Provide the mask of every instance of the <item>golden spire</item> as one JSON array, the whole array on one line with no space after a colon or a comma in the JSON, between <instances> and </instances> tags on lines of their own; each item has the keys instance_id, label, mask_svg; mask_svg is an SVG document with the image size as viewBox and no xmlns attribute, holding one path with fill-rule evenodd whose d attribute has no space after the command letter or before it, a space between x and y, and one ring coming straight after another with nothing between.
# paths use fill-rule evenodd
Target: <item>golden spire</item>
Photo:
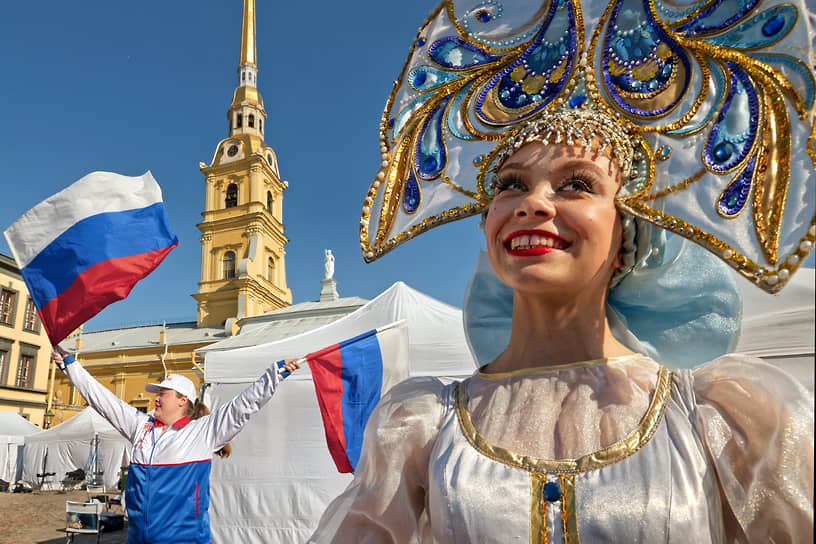
<instances>
[{"instance_id":1,"label":"golden spire","mask_svg":"<svg viewBox=\"0 0 816 544\"><path fill-rule=\"evenodd\" d=\"M243 11L242 34L241 44L240 65L256 65L256 40L255 17L255 0L244 0Z\"/></svg>"}]
</instances>

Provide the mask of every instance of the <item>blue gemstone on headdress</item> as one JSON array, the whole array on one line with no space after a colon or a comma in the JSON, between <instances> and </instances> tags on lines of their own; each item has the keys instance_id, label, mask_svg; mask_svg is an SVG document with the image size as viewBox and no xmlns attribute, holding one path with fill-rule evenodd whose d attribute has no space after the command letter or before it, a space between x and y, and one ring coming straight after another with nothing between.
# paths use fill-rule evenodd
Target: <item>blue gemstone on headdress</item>
<instances>
[{"instance_id":1,"label":"blue gemstone on headdress","mask_svg":"<svg viewBox=\"0 0 816 544\"><path fill-rule=\"evenodd\" d=\"M732 148L732 144L726 142L722 142L713 148L713 156L715 160L719 163L725 163L732 156L733 152Z\"/></svg>"},{"instance_id":2,"label":"blue gemstone on headdress","mask_svg":"<svg viewBox=\"0 0 816 544\"><path fill-rule=\"evenodd\" d=\"M544 486L544 495L545 499L549 502L555 502L560 500L562 493L559 485L555 482L547 482Z\"/></svg>"},{"instance_id":3,"label":"blue gemstone on headdress","mask_svg":"<svg viewBox=\"0 0 816 544\"><path fill-rule=\"evenodd\" d=\"M474 164L479 164L484 160L484 156L482 155L476 155L473 160Z\"/></svg>"},{"instance_id":4,"label":"blue gemstone on headdress","mask_svg":"<svg viewBox=\"0 0 816 544\"><path fill-rule=\"evenodd\" d=\"M525 94L520 94L516 99L516 103L520 106L526 103L527 99L527 95Z\"/></svg>"},{"instance_id":5,"label":"blue gemstone on headdress","mask_svg":"<svg viewBox=\"0 0 816 544\"><path fill-rule=\"evenodd\" d=\"M426 42L426 38L422 37L419 37L416 41L416 45L419 47L423 46Z\"/></svg>"},{"instance_id":6,"label":"blue gemstone on headdress","mask_svg":"<svg viewBox=\"0 0 816 544\"><path fill-rule=\"evenodd\" d=\"M415 87L421 87L425 82L427 78L426 73L421 71L417 72L414 78L413 85Z\"/></svg>"},{"instance_id":7,"label":"blue gemstone on headdress","mask_svg":"<svg viewBox=\"0 0 816 544\"><path fill-rule=\"evenodd\" d=\"M388 126L389 128L393 128L395 123L395 118L390 118L388 122Z\"/></svg>"},{"instance_id":8,"label":"blue gemstone on headdress","mask_svg":"<svg viewBox=\"0 0 816 544\"><path fill-rule=\"evenodd\" d=\"M767 37L773 36L779 32L784 26L785 22L784 18L780 15L775 15L769 19L763 24L762 29L762 34Z\"/></svg>"},{"instance_id":9,"label":"blue gemstone on headdress","mask_svg":"<svg viewBox=\"0 0 816 544\"><path fill-rule=\"evenodd\" d=\"M754 172L755 162L754 158L750 158L744 171L732 181L730 185L724 190L719 202L719 211L727 216L734 216L742 210L747 202L751 189L751 184Z\"/></svg>"},{"instance_id":10,"label":"blue gemstone on headdress","mask_svg":"<svg viewBox=\"0 0 816 544\"><path fill-rule=\"evenodd\" d=\"M438 164L436 159L433 157L425 157L421 162L421 166L423 171L430 172L435 170Z\"/></svg>"},{"instance_id":11,"label":"blue gemstone on headdress","mask_svg":"<svg viewBox=\"0 0 816 544\"><path fill-rule=\"evenodd\" d=\"M578 94L578 95L573 96L570 100L569 104L571 108L579 108L584 104L586 100L586 96Z\"/></svg>"},{"instance_id":12,"label":"blue gemstone on headdress","mask_svg":"<svg viewBox=\"0 0 816 544\"><path fill-rule=\"evenodd\" d=\"M713 156L716 161L721 164L727 162L733 155L735 151L734 145L727 141L723 141L715 145L713 149Z\"/></svg>"},{"instance_id":13,"label":"blue gemstone on headdress","mask_svg":"<svg viewBox=\"0 0 816 544\"><path fill-rule=\"evenodd\" d=\"M489 22L492 18L492 16L490 12L486 10L483 10L477 13L477 17L481 22L485 23Z\"/></svg>"},{"instance_id":14,"label":"blue gemstone on headdress","mask_svg":"<svg viewBox=\"0 0 816 544\"><path fill-rule=\"evenodd\" d=\"M510 93L507 89L501 91L500 96L502 99L506 99L509 98L510 94Z\"/></svg>"},{"instance_id":15,"label":"blue gemstone on headdress","mask_svg":"<svg viewBox=\"0 0 816 544\"><path fill-rule=\"evenodd\" d=\"M403 199L403 206L406 212L411 213L415 211L418 207L420 199L420 191L415 177L413 171L409 171L408 179L406 181Z\"/></svg>"}]
</instances>

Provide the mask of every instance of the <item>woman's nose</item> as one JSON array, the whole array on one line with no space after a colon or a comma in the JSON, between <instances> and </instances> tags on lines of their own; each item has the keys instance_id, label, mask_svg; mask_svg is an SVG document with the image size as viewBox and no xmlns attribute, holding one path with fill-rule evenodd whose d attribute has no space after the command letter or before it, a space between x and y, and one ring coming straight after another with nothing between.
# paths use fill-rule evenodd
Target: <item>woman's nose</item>
<instances>
[{"instance_id":1,"label":"woman's nose","mask_svg":"<svg viewBox=\"0 0 816 544\"><path fill-rule=\"evenodd\" d=\"M541 190L536 191L531 191L525 194L525 195L518 204L515 214L518 217L536 216L541 217L547 217L551 218L555 216L556 210L552 196L551 191Z\"/></svg>"}]
</instances>

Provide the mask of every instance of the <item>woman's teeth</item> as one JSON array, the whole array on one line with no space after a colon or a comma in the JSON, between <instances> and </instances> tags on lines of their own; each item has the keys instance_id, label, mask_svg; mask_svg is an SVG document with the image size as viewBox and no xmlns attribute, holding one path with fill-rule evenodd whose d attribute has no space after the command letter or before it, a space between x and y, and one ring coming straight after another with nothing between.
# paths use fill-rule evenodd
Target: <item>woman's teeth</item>
<instances>
[{"instance_id":1,"label":"woman's teeth","mask_svg":"<svg viewBox=\"0 0 816 544\"><path fill-rule=\"evenodd\" d=\"M562 242L546 236L542 236L534 234L527 234L515 237L510 242L510 249L515 250L521 250L542 247L549 247L557 249L565 249L567 245Z\"/></svg>"}]
</instances>

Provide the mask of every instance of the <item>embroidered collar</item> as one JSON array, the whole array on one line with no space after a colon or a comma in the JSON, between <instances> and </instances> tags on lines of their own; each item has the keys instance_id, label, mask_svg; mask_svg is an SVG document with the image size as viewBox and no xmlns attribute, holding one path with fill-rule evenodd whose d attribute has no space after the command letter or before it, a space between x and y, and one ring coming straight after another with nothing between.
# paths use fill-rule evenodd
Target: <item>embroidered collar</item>
<instances>
[{"instance_id":1,"label":"embroidered collar","mask_svg":"<svg viewBox=\"0 0 816 544\"><path fill-rule=\"evenodd\" d=\"M627 355L605 358L546 366L532 367L508 372L490 373L486 373L479 369L478 376L485 379L498 379L529 374L538 372L555 371L585 367L605 365L626 361L637 358L642 358L644 355L637 353Z\"/></svg>"}]
</instances>

